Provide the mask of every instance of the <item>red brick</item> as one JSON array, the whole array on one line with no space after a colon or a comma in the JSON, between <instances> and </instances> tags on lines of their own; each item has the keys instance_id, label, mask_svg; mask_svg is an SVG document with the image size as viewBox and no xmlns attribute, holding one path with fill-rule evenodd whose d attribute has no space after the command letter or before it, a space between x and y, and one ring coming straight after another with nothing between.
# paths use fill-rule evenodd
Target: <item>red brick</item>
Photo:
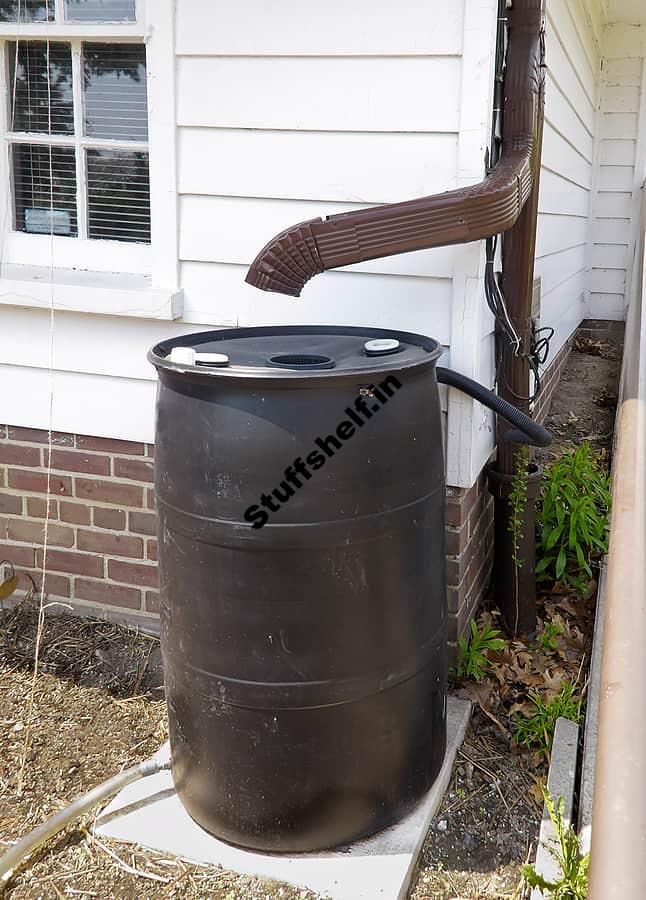
<instances>
[{"instance_id":1,"label":"red brick","mask_svg":"<svg viewBox=\"0 0 646 900\"><path fill-rule=\"evenodd\" d=\"M45 584L46 597L57 597L68 598L71 596L70 583L70 579L65 576L54 574L48 571L46 575ZM40 587L42 576L42 570L34 569L30 573L39 587Z\"/></svg>"},{"instance_id":2,"label":"red brick","mask_svg":"<svg viewBox=\"0 0 646 900\"><path fill-rule=\"evenodd\" d=\"M62 550L48 550L47 557L47 568L59 572L86 576L103 577L103 557ZM37 549L36 554L36 565L42 566L43 549Z\"/></svg>"},{"instance_id":3,"label":"red brick","mask_svg":"<svg viewBox=\"0 0 646 900\"><path fill-rule=\"evenodd\" d=\"M7 443L0 443L0 463L29 467L39 468L41 465L41 453L40 448L24 446L23 445Z\"/></svg>"},{"instance_id":4,"label":"red brick","mask_svg":"<svg viewBox=\"0 0 646 900\"><path fill-rule=\"evenodd\" d=\"M9 487L20 490L41 493L47 493L48 481L46 473L15 469L8 469L8 483ZM72 491L72 481L70 477L55 475L51 475L49 483L49 487L51 495L71 495Z\"/></svg>"},{"instance_id":5,"label":"red brick","mask_svg":"<svg viewBox=\"0 0 646 900\"><path fill-rule=\"evenodd\" d=\"M144 460L131 460L119 458L114 458L114 476L139 481L148 482L152 482L154 478L154 471L152 461Z\"/></svg>"},{"instance_id":6,"label":"red brick","mask_svg":"<svg viewBox=\"0 0 646 900\"><path fill-rule=\"evenodd\" d=\"M147 445L146 446L146 453L148 457L153 458L154 458L155 453L155 449L153 444L149 444Z\"/></svg>"},{"instance_id":7,"label":"red brick","mask_svg":"<svg viewBox=\"0 0 646 900\"><path fill-rule=\"evenodd\" d=\"M149 565L123 562L118 560L108 560L108 576L111 580L137 586L153 588L158 588L158 578L157 567L154 565Z\"/></svg>"},{"instance_id":8,"label":"red brick","mask_svg":"<svg viewBox=\"0 0 646 900\"><path fill-rule=\"evenodd\" d=\"M147 612L159 614L160 608L160 602L159 593L156 591L146 591L145 596L145 608Z\"/></svg>"},{"instance_id":9,"label":"red brick","mask_svg":"<svg viewBox=\"0 0 646 900\"><path fill-rule=\"evenodd\" d=\"M22 514L22 506L23 502L22 497L10 494L0 493L0 514Z\"/></svg>"},{"instance_id":10,"label":"red brick","mask_svg":"<svg viewBox=\"0 0 646 900\"><path fill-rule=\"evenodd\" d=\"M145 446L143 443L133 442L116 439L103 438L80 435L76 435L76 447L79 449L95 451L113 454L121 453L123 454L143 456L145 453Z\"/></svg>"},{"instance_id":11,"label":"red brick","mask_svg":"<svg viewBox=\"0 0 646 900\"><path fill-rule=\"evenodd\" d=\"M90 525L91 519L90 509L86 506L82 504L60 501L60 520L79 525Z\"/></svg>"},{"instance_id":12,"label":"red brick","mask_svg":"<svg viewBox=\"0 0 646 900\"><path fill-rule=\"evenodd\" d=\"M9 520L6 533L7 539L34 544L44 544L45 522L23 520ZM74 530L58 524L50 523L47 530L47 537L48 545L68 548L74 545Z\"/></svg>"},{"instance_id":13,"label":"red brick","mask_svg":"<svg viewBox=\"0 0 646 900\"><path fill-rule=\"evenodd\" d=\"M17 567L33 567L35 558L35 550L33 547L19 546L6 543L0 543L0 559L8 560Z\"/></svg>"},{"instance_id":14,"label":"red brick","mask_svg":"<svg viewBox=\"0 0 646 900\"><path fill-rule=\"evenodd\" d=\"M157 533L157 516L151 513L131 511L128 518L128 523L129 531L134 533L155 536Z\"/></svg>"},{"instance_id":15,"label":"red brick","mask_svg":"<svg viewBox=\"0 0 646 900\"><path fill-rule=\"evenodd\" d=\"M158 558L157 541L156 539L152 539L147 541L147 559L157 561Z\"/></svg>"},{"instance_id":16,"label":"red brick","mask_svg":"<svg viewBox=\"0 0 646 900\"><path fill-rule=\"evenodd\" d=\"M95 581L76 579L74 592L76 598L100 604L137 609L141 609L141 591L137 589L120 585L109 584L103 581Z\"/></svg>"},{"instance_id":17,"label":"red brick","mask_svg":"<svg viewBox=\"0 0 646 900\"><path fill-rule=\"evenodd\" d=\"M52 450L52 468L66 471L100 475L110 475L110 458L106 456L95 455L83 453L72 450Z\"/></svg>"},{"instance_id":18,"label":"red brick","mask_svg":"<svg viewBox=\"0 0 646 900\"><path fill-rule=\"evenodd\" d=\"M10 440L22 441L24 442L49 444L48 431L28 428L14 427L8 427L8 436ZM52 444L60 446L74 446L74 435L66 433L56 432L52 432Z\"/></svg>"},{"instance_id":19,"label":"red brick","mask_svg":"<svg viewBox=\"0 0 646 900\"><path fill-rule=\"evenodd\" d=\"M6 470L4 467L0 467L0 486L6 486Z\"/></svg>"},{"instance_id":20,"label":"red brick","mask_svg":"<svg viewBox=\"0 0 646 900\"><path fill-rule=\"evenodd\" d=\"M143 504L143 488L136 485L105 481L76 478L76 496L80 499L85 499L95 502L107 503L122 506L141 508Z\"/></svg>"},{"instance_id":21,"label":"red brick","mask_svg":"<svg viewBox=\"0 0 646 900\"><path fill-rule=\"evenodd\" d=\"M458 556L465 548L467 543L469 530L466 524L460 530L448 527L445 533L445 546L446 554L450 556Z\"/></svg>"},{"instance_id":22,"label":"red brick","mask_svg":"<svg viewBox=\"0 0 646 900\"><path fill-rule=\"evenodd\" d=\"M34 518L40 518L44 519L46 516L47 503L45 499L38 497L29 497L27 500L27 515ZM58 500L50 498L49 503L49 519L58 519Z\"/></svg>"},{"instance_id":23,"label":"red brick","mask_svg":"<svg viewBox=\"0 0 646 900\"><path fill-rule=\"evenodd\" d=\"M143 558L143 542L141 538L128 535L111 534L107 532L102 532L79 530L77 534L77 545L79 549L101 553L107 555L121 556L139 559Z\"/></svg>"},{"instance_id":24,"label":"red brick","mask_svg":"<svg viewBox=\"0 0 646 900\"><path fill-rule=\"evenodd\" d=\"M126 524L126 514L123 510L111 508L95 507L93 513L93 523L95 527L120 531L125 530Z\"/></svg>"},{"instance_id":25,"label":"red brick","mask_svg":"<svg viewBox=\"0 0 646 900\"><path fill-rule=\"evenodd\" d=\"M154 489L150 488L146 490L146 505L148 509L154 510L156 506L155 495Z\"/></svg>"}]
</instances>

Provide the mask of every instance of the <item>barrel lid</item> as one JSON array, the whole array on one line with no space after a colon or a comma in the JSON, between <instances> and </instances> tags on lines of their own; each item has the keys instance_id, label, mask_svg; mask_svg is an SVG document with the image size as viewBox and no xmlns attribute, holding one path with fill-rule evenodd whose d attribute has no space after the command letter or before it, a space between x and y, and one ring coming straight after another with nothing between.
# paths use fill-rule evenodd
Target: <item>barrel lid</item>
<instances>
[{"instance_id":1,"label":"barrel lid","mask_svg":"<svg viewBox=\"0 0 646 900\"><path fill-rule=\"evenodd\" d=\"M184 335L161 342L151 349L148 355L149 361L159 369L216 377L293 378L317 378L400 370L434 362L441 356L441 346L433 339L419 334L383 329L324 325L235 328ZM218 360L217 364L210 364L210 358Z\"/></svg>"}]
</instances>

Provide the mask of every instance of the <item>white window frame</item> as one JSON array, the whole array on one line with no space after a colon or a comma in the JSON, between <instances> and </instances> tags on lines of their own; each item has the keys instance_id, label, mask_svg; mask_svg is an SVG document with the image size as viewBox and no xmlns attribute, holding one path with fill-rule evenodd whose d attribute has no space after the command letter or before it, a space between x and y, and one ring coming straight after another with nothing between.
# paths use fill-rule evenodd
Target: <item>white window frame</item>
<instances>
[{"instance_id":1,"label":"white window frame","mask_svg":"<svg viewBox=\"0 0 646 900\"><path fill-rule=\"evenodd\" d=\"M49 0L54 4L56 21L48 23L0 23L0 265L0 303L36 307L44 305L42 296L31 296L29 285L46 280L47 270L57 269L55 298L61 309L78 309L75 291L66 291L65 270L82 270L89 276L96 272L96 288L82 304L82 310L100 313L142 316L167 319L181 316L182 297L178 287L179 276L174 69L174 0L136 0L137 23L81 23L64 21L63 0ZM9 148L14 143L39 143L35 135L10 132L10 95L6 77L8 44L18 39L69 42L72 51L75 128L73 135L43 135L43 144L75 147L78 208L78 237L30 234L13 229L14 208ZM146 43L147 71L148 142L102 140L83 136L83 110L80 86L81 44L85 42ZM145 150L149 155L151 226L151 244L85 238L86 229L86 177L83 148L104 147L112 149ZM114 291L106 288L105 273L114 273L111 284L123 274L125 288L118 296L129 295L128 302L114 304ZM136 281L143 286L135 304L130 293L134 275L145 277Z\"/></svg>"}]
</instances>

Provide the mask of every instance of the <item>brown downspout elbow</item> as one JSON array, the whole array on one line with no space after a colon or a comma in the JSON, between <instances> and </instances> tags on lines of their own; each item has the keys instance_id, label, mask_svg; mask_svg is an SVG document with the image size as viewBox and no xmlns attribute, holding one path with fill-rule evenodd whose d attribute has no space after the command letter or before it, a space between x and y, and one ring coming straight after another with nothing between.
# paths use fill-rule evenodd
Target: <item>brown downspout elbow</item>
<instances>
[{"instance_id":1,"label":"brown downspout elbow","mask_svg":"<svg viewBox=\"0 0 646 900\"><path fill-rule=\"evenodd\" d=\"M515 0L509 15L510 38L505 86L505 110L502 155L494 171L480 183L461 189L418 199L311 220L295 225L275 237L261 250L248 271L245 281L263 290L298 296L309 279L322 271L364 261L423 249L480 240L505 232L517 222L534 186L537 121L539 117L539 86L541 79L541 48L544 0Z\"/></svg>"}]
</instances>

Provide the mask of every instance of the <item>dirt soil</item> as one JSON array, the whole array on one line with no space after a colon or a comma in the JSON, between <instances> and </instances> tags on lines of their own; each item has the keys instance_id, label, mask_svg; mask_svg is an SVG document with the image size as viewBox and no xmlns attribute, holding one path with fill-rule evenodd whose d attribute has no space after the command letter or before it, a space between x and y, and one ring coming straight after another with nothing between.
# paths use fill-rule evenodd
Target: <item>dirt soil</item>
<instances>
[{"instance_id":1,"label":"dirt soil","mask_svg":"<svg viewBox=\"0 0 646 900\"><path fill-rule=\"evenodd\" d=\"M166 738L166 716L161 687L159 647L155 640L109 624L46 612L38 676L32 681L37 612L33 599L0 617L0 852L79 794L119 771L152 755ZM450 787L424 845L412 900L469 900L522 897L520 866L535 853L541 805L538 781L546 775L546 763L512 751L507 728L486 686L474 685L466 693L476 703L471 725L454 767ZM6 896L12 900L71 897L122 898L184 898L204 900L314 900L314 893L193 864L154 852L91 837L89 819L69 829L28 861L8 885ZM557 440L541 461L557 456L569 444L587 440L600 450L608 449L612 431L621 348L601 342L581 341L572 355L554 399L548 424ZM568 598L550 597L550 616L561 602L567 611ZM563 665L567 665L572 647L560 647ZM21 790L19 782L26 737L28 742ZM33 686L33 715L29 726L29 703ZM501 663L517 665L511 658Z\"/></svg>"}]
</instances>

